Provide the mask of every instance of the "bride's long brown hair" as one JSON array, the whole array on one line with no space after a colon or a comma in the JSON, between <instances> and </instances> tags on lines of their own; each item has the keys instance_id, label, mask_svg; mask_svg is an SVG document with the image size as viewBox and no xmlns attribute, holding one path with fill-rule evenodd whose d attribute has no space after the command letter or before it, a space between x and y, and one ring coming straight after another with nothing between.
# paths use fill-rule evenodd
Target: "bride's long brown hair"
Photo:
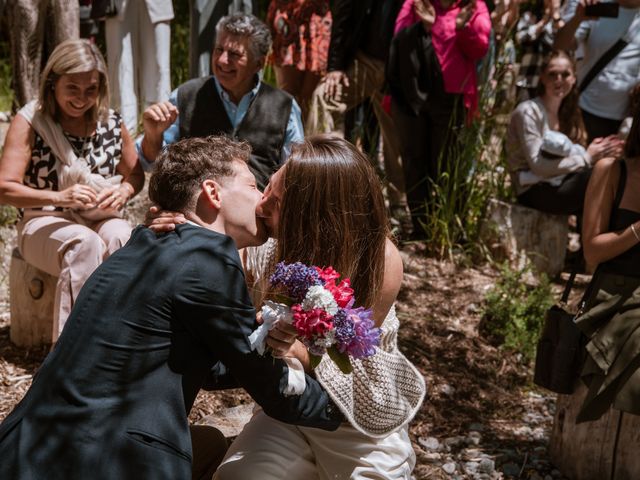
<instances>
[{"instance_id":1,"label":"bride's long brown hair","mask_svg":"<svg viewBox=\"0 0 640 480\"><path fill-rule=\"evenodd\" d=\"M578 83L577 81L562 102L559 109L558 116L560 131L569 137L573 142L586 146L587 142L587 134L578 102L580 93ZM576 74L576 68L575 61L571 55L563 50L553 50L544 60L540 70L541 74L545 73L551 61L557 58L564 58L569 61L574 77ZM540 80L537 88L539 96L544 94L544 86Z\"/></svg>"},{"instance_id":2,"label":"bride's long brown hair","mask_svg":"<svg viewBox=\"0 0 640 480\"><path fill-rule=\"evenodd\" d=\"M301 262L310 265L331 266L345 277L349 277L355 291L356 305L371 307L382 285L385 263L385 243L389 233L388 221L380 182L368 159L346 140L335 136L319 135L309 137L303 142L293 147L291 156L283 168L284 189L279 219L276 261Z\"/></svg>"}]
</instances>

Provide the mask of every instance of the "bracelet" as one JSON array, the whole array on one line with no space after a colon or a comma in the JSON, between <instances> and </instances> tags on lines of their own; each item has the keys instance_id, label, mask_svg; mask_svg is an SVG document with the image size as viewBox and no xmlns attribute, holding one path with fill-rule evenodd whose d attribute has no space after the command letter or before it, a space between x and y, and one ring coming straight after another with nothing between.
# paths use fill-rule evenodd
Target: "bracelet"
<instances>
[{"instance_id":1,"label":"bracelet","mask_svg":"<svg viewBox=\"0 0 640 480\"><path fill-rule=\"evenodd\" d=\"M631 230L635 237L638 242L640 242L640 237L637 231L636 230L635 225L632 223L630 227L631 227Z\"/></svg>"}]
</instances>

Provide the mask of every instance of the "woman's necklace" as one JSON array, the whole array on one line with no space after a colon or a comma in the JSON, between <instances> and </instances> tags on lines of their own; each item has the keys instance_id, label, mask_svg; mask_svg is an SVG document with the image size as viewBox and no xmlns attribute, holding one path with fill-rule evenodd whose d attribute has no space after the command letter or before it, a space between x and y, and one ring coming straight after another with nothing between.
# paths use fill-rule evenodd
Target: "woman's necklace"
<instances>
[{"instance_id":1,"label":"woman's necklace","mask_svg":"<svg viewBox=\"0 0 640 480\"><path fill-rule=\"evenodd\" d=\"M88 135L89 124L85 121L84 135L82 137L82 145L80 149L78 149L71 138L65 132L65 136L71 146L73 151L77 157L81 160L87 161L86 155L87 151L88 144L90 144L90 139Z\"/></svg>"}]
</instances>

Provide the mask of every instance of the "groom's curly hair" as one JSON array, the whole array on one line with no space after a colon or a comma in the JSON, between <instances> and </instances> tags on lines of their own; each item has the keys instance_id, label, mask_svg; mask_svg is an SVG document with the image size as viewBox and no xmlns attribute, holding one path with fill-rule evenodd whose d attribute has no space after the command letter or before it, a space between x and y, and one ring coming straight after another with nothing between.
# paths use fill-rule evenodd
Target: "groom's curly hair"
<instances>
[{"instance_id":1,"label":"groom's curly hair","mask_svg":"<svg viewBox=\"0 0 640 480\"><path fill-rule=\"evenodd\" d=\"M211 179L221 182L224 178L234 176L233 161L249 162L251 148L248 143L235 141L227 137L221 136L210 136L205 138L192 138L181 140L166 147L155 162L149 185L149 196L151 200L165 210L186 213L195 209L199 189L205 180Z\"/></svg>"}]
</instances>

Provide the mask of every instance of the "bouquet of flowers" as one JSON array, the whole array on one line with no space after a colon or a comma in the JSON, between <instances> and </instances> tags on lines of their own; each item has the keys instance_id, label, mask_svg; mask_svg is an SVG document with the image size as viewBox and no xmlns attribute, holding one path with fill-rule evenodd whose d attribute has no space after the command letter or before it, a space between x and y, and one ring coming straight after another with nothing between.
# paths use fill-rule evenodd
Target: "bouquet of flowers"
<instances>
[{"instance_id":1,"label":"bouquet of flowers","mask_svg":"<svg viewBox=\"0 0 640 480\"><path fill-rule=\"evenodd\" d=\"M350 279L345 279L339 282L340 274L331 267L323 268L308 266L298 262L291 264L280 262L269 280L270 285L276 292L275 301L267 300L262 308L263 324L249 337L252 345L260 354L264 352L266 337L276 321L284 321L293 325L297 331L298 337L306 346L310 355L312 368L318 365L325 352L344 373L350 373L352 369L350 357L361 359L373 355L380 339L380 330L374 327L371 310L362 307L354 308L354 292L350 285Z\"/></svg>"}]
</instances>

